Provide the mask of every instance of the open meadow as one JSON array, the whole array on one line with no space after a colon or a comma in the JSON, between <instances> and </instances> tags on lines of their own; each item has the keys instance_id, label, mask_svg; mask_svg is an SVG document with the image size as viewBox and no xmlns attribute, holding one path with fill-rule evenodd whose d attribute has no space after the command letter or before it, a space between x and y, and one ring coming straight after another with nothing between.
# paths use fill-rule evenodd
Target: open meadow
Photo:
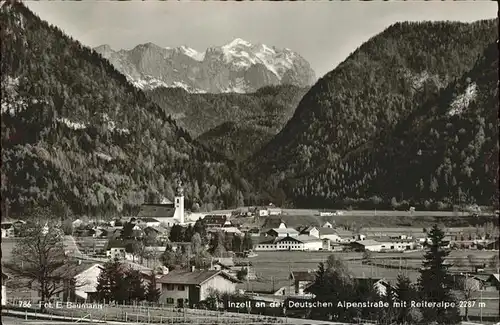
<instances>
[{"instance_id":1,"label":"open meadow","mask_svg":"<svg viewBox=\"0 0 500 325\"><path fill-rule=\"evenodd\" d=\"M348 253L318 252L258 252L258 256L250 259L255 270L257 277L263 281L284 281L288 279L290 271L300 271L315 270L320 262L325 262L328 256L333 254L339 256L346 261L347 265L354 276L361 277L385 278L389 280L396 279L399 273L399 269L392 269L362 264L361 258L363 253L350 252ZM407 274L412 280L416 280L417 272L408 269ZM390 256L387 253L386 257Z\"/></svg>"},{"instance_id":2,"label":"open meadow","mask_svg":"<svg viewBox=\"0 0 500 325\"><path fill-rule=\"evenodd\" d=\"M465 228L483 225L488 222L492 222L498 226L498 217L491 215L483 215L475 217L465 213L461 213L446 211L416 211L411 213L407 211L390 211L368 210L361 210L343 211L343 215L327 216L320 216L319 210L305 209L282 209L282 215L255 219L247 221L254 226L261 226L261 224L266 218L280 218L290 227L295 228L299 226L309 225L320 226L326 221L345 226L354 224L363 228L376 227L418 228L419 229L432 227L435 224L443 225L447 227L461 227ZM232 210L222 210L218 211L213 211L210 213L222 213L229 214ZM238 223L241 218L233 218ZM260 224L255 224L259 219Z\"/></svg>"},{"instance_id":3,"label":"open meadow","mask_svg":"<svg viewBox=\"0 0 500 325\"><path fill-rule=\"evenodd\" d=\"M400 272L405 272L409 276L411 280L416 281L418 274L417 270L413 270L421 265L424 252L420 251L407 253L373 253L372 260L374 265L362 264L361 259L364 253L352 252L328 252L324 251L310 252L298 252L281 251L277 252L258 252L258 256L250 259L255 270L257 277L265 281L287 280L290 271L300 271L315 270L320 262L325 262L329 255L335 255L345 260L353 275L361 277L366 277L385 278L388 280L395 280ZM477 261L482 261L487 262L497 251L459 250L455 250L450 252L449 261L456 261L457 259L466 260L468 255L473 255ZM392 268L384 267L382 265L392 266Z\"/></svg>"}]
</instances>

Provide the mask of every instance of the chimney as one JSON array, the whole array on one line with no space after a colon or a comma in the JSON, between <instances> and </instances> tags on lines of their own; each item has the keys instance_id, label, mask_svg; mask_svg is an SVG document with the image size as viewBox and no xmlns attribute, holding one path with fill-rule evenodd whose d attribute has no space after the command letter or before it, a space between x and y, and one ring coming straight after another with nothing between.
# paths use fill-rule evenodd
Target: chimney
<instances>
[{"instance_id":1,"label":"chimney","mask_svg":"<svg viewBox=\"0 0 500 325\"><path fill-rule=\"evenodd\" d=\"M195 266L191 266L191 272L194 272L195 270Z\"/></svg>"}]
</instances>

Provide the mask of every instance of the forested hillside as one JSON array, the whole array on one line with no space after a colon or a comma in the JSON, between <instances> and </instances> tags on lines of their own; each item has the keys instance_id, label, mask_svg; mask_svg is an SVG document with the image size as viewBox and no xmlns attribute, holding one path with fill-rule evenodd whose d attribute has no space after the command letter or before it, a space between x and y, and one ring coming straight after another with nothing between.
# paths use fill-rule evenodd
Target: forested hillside
<instances>
[{"instance_id":1,"label":"forested hillside","mask_svg":"<svg viewBox=\"0 0 500 325\"><path fill-rule=\"evenodd\" d=\"M2 149L2 207L11 214L22 214L35 203L42 205L55 205L63 214L71 210L76 213L112 214L119 210L130 211L145 201L156 201L162 196L172 199L174 182L179 176L185 183L188 204L198 200L203 204L226 206L236 204L249 190L249 185L239 177L232 166L216 155L202 148L160 108L134 87L105 60L92 50L63 34L61 30L41 20L22 4L15 2L6 2L0 10L1 33Z\"/></svg>"},{"instance_id":2,"label":"forested hillside","mask_svg":"<svg viewBox=\"0 0 500 325\"><path fill-rule=\"evenodd\" d=\"M253 125L249 123L226 122L202 134L197 140L204 145L215 150L226 157L234 161L239 162L243 161L251 156L260 149L275 136L277 132L273 132L268 128L258 125L257 122Z\"/></svg>"},{"instance_id":3,"label":"forested hillside","mask_svg":"<svg viewBox=\"0 0 500 325\"><path fill-rule=\"evenodd\" d=\"M290 122L265 148L254 156L249 165L249 172L263 180L260 186L268 188L282 188L290 199L300 206L331 206L353 201L384 202L407 200L435 202L442 201L456 202L455 193L469 191L469 200L491 204L492 182L486 181L488 170L496 166L489 164L485 172L479 167L489 155L494 144L487 138L495 138L496 124L491 122L493 95L491 85L487 83L487 89L482 89L477 79L477 87L456 83L481 58L486 47L498 38L497 21L489 20L469 24L451 22L397 23L364 44L335 69L319 80L303 98ZM456 89L457 103L476 91L474 100L482 110L467 109L475 113L460 114L422 125L431 107L440 107L441 111L446 110L446 86ZM400 143L401 132L414 123L418 132L405 134L411 142ZM482 132L484 139L478 141L473 150L468 147L472 139ZM479 131L480 119L484 120L483 129ZM479 182L472 187L472 182Z\"/></svg>"},{"instance_id":4,"label":"forested hillside","mask_svg":"<svg viewBox=\"0 0 500 325\"><path fill-rule=\"evenodd\" d=\"M498 203L498 99L498 44L495 42L490 45L471 71L442 91L438 97L430 100L397 125L393 132L386 136L369 142L361 148L350 152L339 164L340 168L333 169L329 166L324 166L304 184L292 188L298 202L304 203L316 200L328 205L328 197L338 196L353 199L344 201L355 203L357 198L369 198L368 203L389 202L393 207L415 205L419 205L426 208L443 208L447 206L477 203L488 205ZM319 190L310 184L324 184L326 180L333 180L336 185L329 191L323 187Z\"/></svg>"},{"instance_id":5,"label":"forested hillside","mask_svg":"<svg viewBox=\"0 0 500 325\"><path fill-rule=\"evenodd\" d=\"M238 125L247 127L262 126L274 135L278 133L286 122L290 119L302 97L308 89L290 85L270 86L261 88L254 93L244 94L233 93L213 94L192 94L181 88L167 88L161 87L147 92L148 96L176 120L178 124L186 129L195 137L199 136L209 130L220 126L226 122L234 122Z\"/></svg>"}]
</instances>

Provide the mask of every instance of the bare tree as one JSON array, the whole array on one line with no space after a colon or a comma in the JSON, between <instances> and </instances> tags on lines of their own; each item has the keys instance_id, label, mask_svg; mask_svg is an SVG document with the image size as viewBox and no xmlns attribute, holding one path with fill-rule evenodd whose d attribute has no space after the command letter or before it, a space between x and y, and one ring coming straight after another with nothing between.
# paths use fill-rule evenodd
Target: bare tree
<instances>
[{"instance_id":1,"label":"bare tree","mask_svg":"<svg viewBox=\"0 0 500 325\"><path fill-rule=\"evenodd\" d=\"M467 303L468 302L473 300L474 298L475 293L480 290L478 283L475 279L474 279L467 276L465 278L461 278L459 282L459 286L462 296L463 300L466 302L465 305L465 319L468 320L469 307Z\"/></svg>"},{"instance_id":2,"label":"bare tree","mask_svg":"<svg viewBox=\"0 0 500 325\"><path fill-rule=\"evenodd\" d=\"M5 264L5 268L21 283L28 287L38 290L42 302L46 302L56 295L65 290L64 283L74 278L74 270L70 266L69 261L65 254L63 240L63 233L57 224L57 220L51 220L51 214L49 210L45 209L35 208L31 216L31 220L25 225L25 237L21 237L14 248L12 254L13 260ZM41 305L43 310L43 303Z\"/></svg>"},{"instance_id":3,"label":"bare tree","mask_svg":"<svg viewBox=\"0 0 500 325\"><path fill-rule=\"evenodd\" d=\"M478 261L475 255L470 254L470 255L467 256L468 261L470 266L472 270L473 273L475 270L476 265L477 267Z\"/></svg>"}]
</instances>

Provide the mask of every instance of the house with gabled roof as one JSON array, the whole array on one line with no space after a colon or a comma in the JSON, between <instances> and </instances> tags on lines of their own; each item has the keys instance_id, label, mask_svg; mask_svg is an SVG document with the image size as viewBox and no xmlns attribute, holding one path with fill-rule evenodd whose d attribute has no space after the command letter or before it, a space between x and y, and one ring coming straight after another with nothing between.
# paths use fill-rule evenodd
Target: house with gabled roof
<instances>
[{"instance_id":1,"label":"house with gabled roof","mask_svg":"<svg viewBox=\"0 0 500 325\"><path fill-rule=\"evenodd\" d=\"M220 270L195 270L194 268L190 270L174 270L158 279L158 283L161 284L161 290L160 301L163 303L176 305L180 307L189 306L191 307L208 298L211 291L216 290L222 292L232 293L236 291L236 284L242 282L231 276L225 272Z\"/></svg>"},{"instance_id":2,"label":"house with gabled roof","mask_svg":"<svg viewBox=\"0 0 500 325\"><path fill-rule=\"evenodd\" d=\"M52 279L51 284L54 293L51 299L74 302L82 302L87 301L96 296L98 279L103 267L100 263L77 260L72 260L54 270L49 274ZM36 281L32 282L21 277L15 279L22 282L29 281L29 299L36 302L40 301L41 297L40 284Z\"/></svg>"},{"instance_id":3,"label":"house with gabled roof","mask_svg":"<svg viewBox=\"0 0 500 325\"><path fill-rule=\"evenodd\" d=\"M322 228L333 228L332 224L330 222L326 221L322 226Z\"/></svg>"},{"instance_id":4,"label":"house with gabled roof","mask_svg":"<svg viewBox=\"0 0 500 325\"><path fill-rule=\"evenodd\" d=\"M494 274L492 274L487 278L486 283L487 290L492 291L494 287L498 292L500 289L500 274L496 273Z\"/></svg>"},{"instance_id":5,"label":"house with gabled roof","mask_svg":"<svg viewBox=\"0 0 500 325\"><path fill-rule=\"evenodd\" d=\"M314 236L302 235L295 236L288 236L282 237L278 236L274 237L261 237L259 242L254 246L254 251L308 251L329 250L329 239L325 246L324 241Z\"/></svg>"},{"instance_id":6,"label":"house with gabled roof","mask_svg":"<svg viewBox=\"0 0 500 325\"><path fill-rule=\"evenodd\" d=\"M231 223L226 215L222 215L212 214L210 215L206 215L202 220L203 224L205 225L207 229L216 228L220 228L227 227L231 226Z\"/></svg>"},{"instance_id":7,"label":"house with gabled roof","mask_svg":"<svg viewBox=\"0 0 500 325\"><path fill-rule=\"evenodd\" d=\"M296 229L292 228L288 228L285 223L281 221L278 227L270 229L266 232L264 233L268 236L275 237L285 237L289 236L294 237L299 235L299 233Z\"/></svg>"},{"instance_id":8,"label":"house with gabled roof","mask_svg":"<svg viewBox=\"0 0 500 325\"><path fill-rule=\"evenodd\" d=\"M293 281L294 285L294 290L295 294L304 294L304 289L310 285L316 280L316 276L315 272L314 272L310 270L306 271L291 271L289 279Z\"/></svg>"},{"instance_id":9,"label":"house with gabled roof","mask_svg":"<svg viewBox=\"0 0 500 325\"><path fill-rule=\"evenodd\" d=\"M328 227L321 227L309 226L300 231L300 234L313 236L322 239L327 239L334 243L346 242L351 240L353 235L350 231L346 233L341 230ZM344 237L341 237L341 232Z\"/></svg>"}]
</instances>

